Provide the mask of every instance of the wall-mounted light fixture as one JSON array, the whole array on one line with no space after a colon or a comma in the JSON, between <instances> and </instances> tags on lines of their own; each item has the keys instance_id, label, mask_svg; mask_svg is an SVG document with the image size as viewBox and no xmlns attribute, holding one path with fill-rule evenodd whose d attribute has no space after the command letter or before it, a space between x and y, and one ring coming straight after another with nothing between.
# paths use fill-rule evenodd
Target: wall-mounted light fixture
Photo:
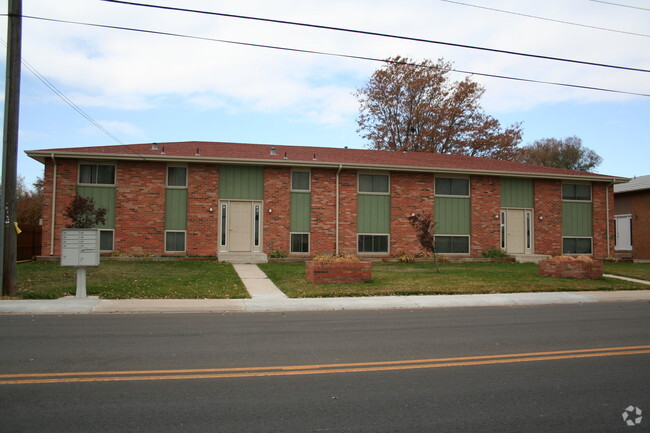
<instances>
[{"instance_id":1,"label":"wall-mounted light fixture","mask_svg":"<svg viewBox=\"0 0 650 433\"><path fill-rule=\"evenodd\" d=\"M269 209L268 212L271 213L272 213L272 209Z\"/></svg>"}]
</instances>

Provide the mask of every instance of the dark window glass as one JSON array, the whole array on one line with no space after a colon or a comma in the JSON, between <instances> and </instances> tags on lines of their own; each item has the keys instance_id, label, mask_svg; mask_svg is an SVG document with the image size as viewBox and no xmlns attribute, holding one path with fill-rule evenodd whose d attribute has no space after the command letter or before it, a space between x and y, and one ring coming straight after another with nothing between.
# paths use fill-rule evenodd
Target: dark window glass
<instances>
[{"instance_id":1,"label":"dark window glass","mask_svg":"<svg viewBox=\"0 0 650 433\"><path fill-rule=\"evenodd\" d=\"M79 183L90 184L96 184L113 185L115 182L115 165L109 165L85 164L80 164L79 169Z\"/></svg>"},{"instance_id":2,"label":"dark window glass","mask_svg":"<svg viewBox=\"0 0 650 433\"><path fill-rule=\"evenodd\" d=\"M183 187L187 186L187 167L168 167L168 181L167 185L177 187Z\"/></svg>"},{"instance_id":3,"label":"dark window glass","mask_svg":"<svg viewBox=\"0 0 650 433\"><path fill-rule=\"evenodd\" d=\"M292 190L301 190L308 191L310 188L310 172L301 172L293 171L292 174Z\"/></svg>"},{"instance_id":4,"label":"dark window glass","mask_svg":"<svg viewBox=\"0 0 650 433\"><path fill-rule=\"evenodd\" d=\"M582 184L562 184L562 198L565 200L572 200L591 201L591 186Z\"/></svg>"},{"instance_id":5,"label":"dark window glass","mask_svg":"<svg viewBox=\"0 0 650 433\"><path fill-rule=\"evenodd\" d=\"M467 196L469 195L469 180L461 178L435 178L435 193L438 195L444 195Z\"/></svg>"},{"instance_id":6,"label":"dark window glass","mask_svg":"<svg viewBox=\"0 0 650 433\"><path fill-rule=\"evenodd\" d=\"M309 234L304 234L291 234L291 253L309 253Z\"/></svg>"},{"instance_id":7,"label":"dark window glass","mask_svg":"<svg viewBox=\"0 0 650 433\"><path fill-rule=\"evenodd\" d=\"M456 254L469 253L469 236L435 236L435 247L437 253L448 254Z\"/></svg>"},{"instance_id":8,"label":"dark window glass","mask_svg":"<svg viewBox=\"0 0 650 433\"><path fill-rule=\"evenodd\" d=\"M113 231L101 231L99 232L100 236L100 251L112 251L113 249Z\"/></svg>"},{"instance_id":9,"label":"dark window glass","mask_svg":"<svg viewBox=\"0 0 650 433\"><path fill-rule=\"evenodd\" d=\"M227 208L225 204L224 203L221 207L221 245L224 246L226 245L227 219Z\"/></svg>"},{"instance_id":10,"label":"dark window glass","mask_svg":"<svg viewBox=\"0 0 650 433\"><path fill-rule=\"evenodd\" d=\"M382 193L389 193L389 179L388 175L359 174L359 192Z\"/></svg>"},{"instance_id":11,"label":"dark window glass","mask_svg":"<svg viewBox=\"0 0 650 433\"><path fill-rule=\"evenodd\" d=\"M563 238L563 254L591 254L592 252L591 238Z\"/></svg>"},{"instance_id":12,"label":"dark window glass","mask_svg":"<svg viewBox=\"0 0 650 433\"><path fill-rule=\"evenodd\" d=\"M185 252L185 232L166 232L166 251L171 252Z\"/></svg>"},{"instance_id":13,"label":"dark window glass","mask_svg":"<svg viewBox=\"0 0 650 433\"><path fill-rule=\"evenodd\" d=\"M358 235L358 253L388 253L388 235Z\"/></svg>"},{"instance_id":14,"label":"dark window glass","mask_svg":"<svg viewBox=\"0 0 650 433\"><path fill-rule=\"evenodd\" d=\"M254 223L255 221L254 228L254 245L259 247L260 243L260 205L255 205L255 216Z\"/></svg>"}]
</instances>

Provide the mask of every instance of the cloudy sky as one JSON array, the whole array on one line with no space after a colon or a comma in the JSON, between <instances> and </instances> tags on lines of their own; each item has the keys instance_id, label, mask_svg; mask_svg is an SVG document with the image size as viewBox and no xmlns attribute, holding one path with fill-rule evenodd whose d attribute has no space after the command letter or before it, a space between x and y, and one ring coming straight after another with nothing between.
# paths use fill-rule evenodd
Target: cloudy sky
<instances>
[{"instance_id":1,"label":"cloudy sky","mask_svg":"<svg viewBox=\"0 0 650 433\"><path fill-rule=\"evenodd\" d=\"M23 66L21 103L19 172L29 183L42 174L42 166L24 155L23 150L136 143L198 140L361 148L367 146L357 131L358 103L353 93L365 83L381 63L339 57L282 51L227 43L51 21L63 20L214 39L382 59L400 54L416 60L446 58L459 70L609 89L650 95L650 73L517 56L430 43L113 3L99 0L23 0L23 58L38 74L114 137L109 136L68 105L29 70ZM458 2L442 0L226 0L140 0L143 3L344 28L648 70L650 66L650 3L646 0L544 0L465 0ZM506 125L523 122L524 144L540 138L576 136L604 158L599 173L631 177L650 174L650 97L472 76L486 87L483 109ZM6 16L1 33L6 39Z\"/></svg>"}]
</instances>

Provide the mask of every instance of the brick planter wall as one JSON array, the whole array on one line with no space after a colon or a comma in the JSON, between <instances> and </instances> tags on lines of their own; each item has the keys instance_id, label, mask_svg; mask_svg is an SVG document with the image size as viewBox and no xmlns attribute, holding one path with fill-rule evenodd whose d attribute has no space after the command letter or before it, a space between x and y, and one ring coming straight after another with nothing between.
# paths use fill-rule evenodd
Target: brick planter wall
<instances>
[{"instance_id":1,"label":"brick planter wall","mask_svg":"<svg viewBox=\"0 0 650 433\"><path fill-rule=\"evenodd\" d=\"M309 282L316 284L341 283L351 283L367 281L371 280L371 270L372 264L369 262L322 262L308 261L306 267L306 277Z\"/></svg>"},{"instance_id":2,"label":"brick planter wall","mask_svg":"<svg viewBox=\"0 0 650 433\"><path fill-rule=\"evenodd\" d=\"M561 261L545 260L538 263L538 271L540 275L561 278L571 278L592 279L603 278L603 267L602 262L598 261L587 262L575 260L576 261Z\"/></svg>"}]
</instances>

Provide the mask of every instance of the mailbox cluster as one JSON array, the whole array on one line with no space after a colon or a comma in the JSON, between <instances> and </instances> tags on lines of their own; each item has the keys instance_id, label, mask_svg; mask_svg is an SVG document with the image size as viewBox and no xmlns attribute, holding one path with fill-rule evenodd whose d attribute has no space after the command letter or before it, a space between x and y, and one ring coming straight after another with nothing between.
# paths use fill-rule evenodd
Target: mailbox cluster
<instances>
[{"instance_id":1,"label":"mailbox cluster","mask_svg":"<svg viewBox=\"0 0 650 433\"><path fill-rule=\"evenodd\" d=\"M62 232L61 266L82 267L99 266L100 255L99 252L99 233L97 229L64 229Z\"/></svg>"}]
</instances>

